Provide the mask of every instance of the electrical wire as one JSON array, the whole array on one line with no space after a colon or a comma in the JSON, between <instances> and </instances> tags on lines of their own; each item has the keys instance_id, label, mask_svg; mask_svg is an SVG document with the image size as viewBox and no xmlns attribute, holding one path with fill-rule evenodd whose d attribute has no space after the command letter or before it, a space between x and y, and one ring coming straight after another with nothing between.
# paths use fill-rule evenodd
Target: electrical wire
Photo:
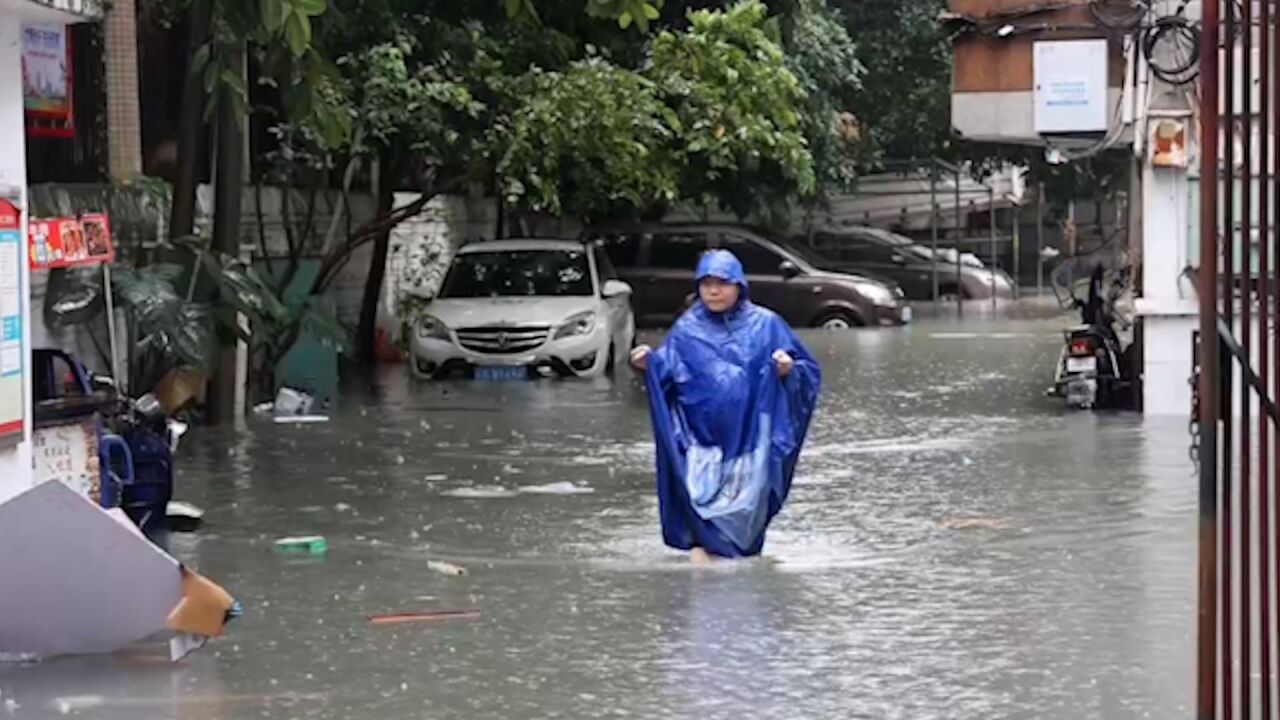
<instances>
[{"instance_id":1,"label":"electrical wire","mask_svg":"<svg viewBox=\"0 0 1280 720\"><path fill-rule=\"evenodd\" d=\"M1140 28L1143 21L1151 10L1149 0L1091 0L1089 4L1090 11L1096 21L1103 26L1111 30L1127 32L1132 32Z\"/></svg>"},{"instance_id":2,"label":"electrical wire","mask_svg":"<svg viewBox=\"0 0 1280 720\"><path fill-rule=\"evenodd\" d=\"M1168 84L1176 86L1188 85L1199 77L1200 46L1201 30L1182 14L1159 17L1152 26L1143 31L1141 39L1141 49L1153 75ZM1169 48L1165 53L1158 52L1161 47Z\"/></svg>"}]
</instances>

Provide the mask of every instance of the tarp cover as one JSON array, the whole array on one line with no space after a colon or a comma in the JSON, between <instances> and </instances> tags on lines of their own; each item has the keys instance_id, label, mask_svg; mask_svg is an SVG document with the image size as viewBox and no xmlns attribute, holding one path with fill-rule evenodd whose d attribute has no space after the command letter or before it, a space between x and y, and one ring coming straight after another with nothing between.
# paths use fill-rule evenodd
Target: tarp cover
<instances>
[{"instance_id":1,"label":"tarp cover","mask_svg":"<svg viewBox=\"0 0 1280 720\"><path fill-rule=\"evenodd\" d=\"M687 550L697 546L721 557L752 556L762 552L766 527L785 501L819 393L821 378L819 366L781 317L749 301L747 281L740 262L726 250L705 253L697 269L696 280L714 276L738 284L743 292L737 305L725 313L715 313L699 301L675 323L664 344L650 355L646 375L657 450L657 481L663 537L667 546ZM795 367L786 379L778 377L772 355L781 349L795 359Z\"/></svg>"}]
</instances>

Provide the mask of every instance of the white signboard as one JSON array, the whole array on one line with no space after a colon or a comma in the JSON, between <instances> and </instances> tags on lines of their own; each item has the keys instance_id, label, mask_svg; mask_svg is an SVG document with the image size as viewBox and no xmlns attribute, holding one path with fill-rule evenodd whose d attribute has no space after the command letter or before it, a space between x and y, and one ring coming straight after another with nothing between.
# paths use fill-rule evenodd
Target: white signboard
<instances>
[{"instance_id":1,"label":"white signboard","mask_svg":"<svg viewBox=\"0 0 1280 720\"><path fill-rule=\"evenodd\" d=\"M95 503L100 502L101 480L98 452L98 439L95 421L88 420L38 429L33 434L33 462L35 474L35 484L51 481L58 481Z\"/></svg>"},{"instance_id":2,"label":"white signboard","mask_svg":"<svg viewBox=\"0 0 1280 720\"><path fill-rule=\"evenodd\" d=\"M1108 107L1108 67L1109 49L1107 39L1092 40L1046 41L1034 43L1034 58L1035 129L1038 134L1055 134L1104 132L1108 130L1111 111Z\"/></svg>"}]
</instances>

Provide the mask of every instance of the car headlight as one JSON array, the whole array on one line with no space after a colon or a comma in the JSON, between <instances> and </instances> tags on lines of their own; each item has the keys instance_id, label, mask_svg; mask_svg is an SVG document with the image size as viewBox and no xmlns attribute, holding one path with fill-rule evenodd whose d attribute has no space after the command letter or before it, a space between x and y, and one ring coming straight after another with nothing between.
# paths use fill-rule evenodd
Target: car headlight
<instances>
[{"instance_id":1,"label":"car headlight","mask_svg":"<svg viewBox=\"0 0 1280 720\"><path fill-rule=\"evenodd\" d=\"M866 299L876 305L881 306L894 306L896 302L893 291L887 286L879 283L865 282L859 282L854 284L857 291Z\"/></svg>"},{"instance_id":2,"label":"car headlight","mask_svg":"<svg viewBox=\"0 0 1280 720\"><path fill-rule=\"evenodd\" d=\"M447 325L436 317L429 315L424 315L418 320L417 327L417 334L420 339L428 339L451 340L450 331Z\"/></svg>"},{"instance_id":3,"label":"car headlight","mask_svg":"<svg viewBox=\"0 0 1280 720\"><path fill-rule=\"evenodd\" d=\"M555 334L555 339L559 339L590 334L595 328L597 320L595 311L588 311L571 316L567 321L558 328Z\"/></svg>"}]
</instances>

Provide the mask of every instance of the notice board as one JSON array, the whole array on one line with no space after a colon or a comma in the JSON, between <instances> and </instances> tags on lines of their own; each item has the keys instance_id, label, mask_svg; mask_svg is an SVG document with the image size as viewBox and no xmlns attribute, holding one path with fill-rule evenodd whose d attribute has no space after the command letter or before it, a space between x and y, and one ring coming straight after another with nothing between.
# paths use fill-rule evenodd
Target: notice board
<instances>
[{"instance_id":1,"label":"notice board","mask_svg":"<svg viewBox=\"0 0 1280 720\"><path fill-rule=\"evenodd\" d=\"M7 444L15 439L21 439L25 425L25 402L23 326L22 308L23 302L22 270L25 263L26 240L22 235L20 209L12 202L0 196L0 443Z\"/></svg>"},{"instance_id":2,"label":"notice board","mask_svg":"<svg viewBox=\"0 0 1280 720\"><path fill-rule=\"evenodd\" d=\"M1087 39L1083 40L1037 41L1034 45L1034 119L1036 133L1044 134L1098 133L1107 131L1113 112L1108 106L1109 45L1106 39Z\"/></svg>"}]
</instances>

